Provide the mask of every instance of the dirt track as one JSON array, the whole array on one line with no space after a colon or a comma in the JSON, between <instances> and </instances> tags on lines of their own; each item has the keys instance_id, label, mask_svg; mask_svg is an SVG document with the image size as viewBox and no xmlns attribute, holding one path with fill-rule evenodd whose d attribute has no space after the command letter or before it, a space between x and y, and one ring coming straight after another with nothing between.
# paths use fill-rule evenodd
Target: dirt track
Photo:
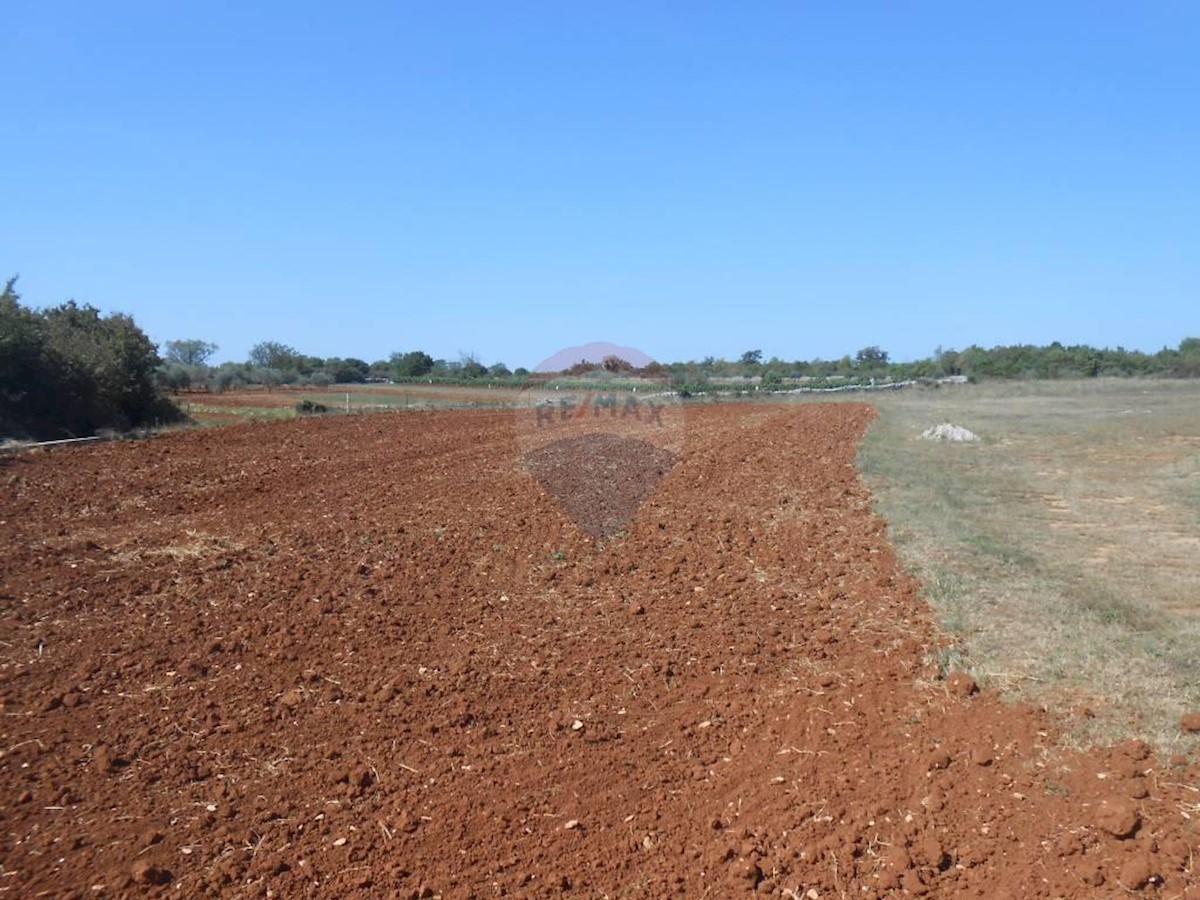
<instances>
[{"instance_id":1,"label":"dirt track","mask_svg":"<svg viewBox=\"0 0 1200 900\"><path fill-rule=\"evenodd\" d=\"M898 568L852 463L870 412L864 405L736 406L689 409L685 452L624 531L600 541L576 527L521 464L509 414L486 412L401 414L279 422L19 456L0 466L0 664L4 716L0 747L0 891L10 896L202 895L243 896L720 896L865 897L902 895L1016 897L1200 896L1200 771L1157 760L1135 743L1080 757L1057 749L1054 722L1032 709L1003 707L992 695L958 696L925 661L940 639L912 583Z\"/></svg>"}]
</instances>

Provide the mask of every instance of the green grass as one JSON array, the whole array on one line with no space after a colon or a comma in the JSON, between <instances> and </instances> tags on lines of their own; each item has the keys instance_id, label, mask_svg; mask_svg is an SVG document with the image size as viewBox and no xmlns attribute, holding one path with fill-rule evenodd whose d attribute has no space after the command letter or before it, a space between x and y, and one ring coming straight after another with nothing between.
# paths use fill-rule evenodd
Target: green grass
<instances>
[{"instance_id":1,"label":"green grass","mask_svg":"<svg viewBox=\"0 0 1200 900\"><path fill-rule=\"evenodd\" d=\"M871 396L879 414L862 445L859 463L904 564L922 580L927 597L957 644L950 652L984 681L1013 696L1068 710L1087 705L1096 717L1079 719L1074 738L1086 743L1136 734L1169 751L1196 745L1178 732L1180 714L1200 708L1200 454L1200 382L1099 379L1073 382L986 383ZM943 421L965 426L981 436L980 443L951 445L917 440L922 430Z\"/></svg>"}]
</instances>

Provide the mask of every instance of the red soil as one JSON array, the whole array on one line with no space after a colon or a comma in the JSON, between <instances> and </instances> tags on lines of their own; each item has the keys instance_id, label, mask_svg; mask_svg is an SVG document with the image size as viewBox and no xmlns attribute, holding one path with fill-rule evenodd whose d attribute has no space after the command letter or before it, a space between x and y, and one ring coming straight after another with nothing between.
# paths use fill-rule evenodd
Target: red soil
<instances>
[{"instance_id":1,"label":"red soil","mask_svg":"<svg viewBox=\"0 0 1200 900\"><path fill-rule=\"evenodd\" d=\"M576 526L521 462L510 414L462 412L286 421L8 457L0 467L0 698L1 891L12 896L346 896L701 896L871 897L908 895L985 897L1200 896L1200 771L1169 765L1135 742L1082 755L1062 750L1049 716L937 678L925 660L941 639L911 579L901 573L852 463L871 412L861 405L689 409L685 451L621 533L603 540Z\"/></svg>"}]
</instances>

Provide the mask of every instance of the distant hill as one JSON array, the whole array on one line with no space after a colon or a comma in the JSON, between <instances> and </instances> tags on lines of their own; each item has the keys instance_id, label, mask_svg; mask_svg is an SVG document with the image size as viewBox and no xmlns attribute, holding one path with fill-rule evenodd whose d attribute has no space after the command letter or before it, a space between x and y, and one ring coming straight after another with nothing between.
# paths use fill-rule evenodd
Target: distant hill
<instances>
[{"instance_id":1,"label":"distant hill","mask_svg":"<svg viewBox=\"0 0 1200 900\"><path fill-rule=\"evenodd\" d=\"M627 361L636 368L641 368L654 361L651 357L636 348L619 346L609 342L592 342L586 344L561 350L537 365L534 371L541 373L554 373L568 369L581 361L599 365L606 356L617 356Z\"/></svg>"}]
</instances>

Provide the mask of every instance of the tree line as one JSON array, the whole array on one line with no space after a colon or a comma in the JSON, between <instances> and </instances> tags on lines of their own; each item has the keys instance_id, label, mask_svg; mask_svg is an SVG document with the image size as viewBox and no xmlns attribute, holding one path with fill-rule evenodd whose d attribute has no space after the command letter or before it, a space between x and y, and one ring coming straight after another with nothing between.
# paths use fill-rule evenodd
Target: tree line
<instances>
[{"instance_id":1,"label":"tree line","mask_svg":"<svg viewBox=\"0 0 1200 900\"><path fill-rule=\"evenodd\" d=\"M463 354L456 360L436 359L422 350L397 351L385 359L370 362L354 357L315 357L276 341L263 341L252 347L245 361L209 366L208 361L219 348L214 344L197 339L169 340L164 346L164 364L160 373L161 382L172 391L194 390L221 391L252 385L270 388L286 385L326 387L335 384L379 383L427 380L442 382L471 382L483 380L493 382L520 383L531 373L521 366L511 371L503 362L485 366L474 354Z\"/></svg>"},{"instance_id":2,"label":"tree line","mask_svg":"<svg viewBox=\"0 0 1200 900\"><path fill-rule=\"evenodd\" d=\"M966 377L969 381L990 378L1052 379L1121 376L1200 377L1200 338L1186 338L1175 348L1165 348L1155 353L1064 344L999 346L988 348L973 345L961 350L937 348L928 358L896 363L884 349L873 345L835 359L786 360L776 357L764 360L762 350L749 350L733 361L711 356L686 362L652 363L640 370L614 356L600 363L582 361L559 374L576 376L590 371L631 372L663 379L676 387L692 390L719 389L740 383L773 389L813 382L844 383ZM422 350L403 351L370 363L355 357L318 358L272 340L255 344L245 362L227 362L213 368L205 364L217 346L195 339L167 342L161 379L173 390L223 390L248 385L315 385L378 382L434 381L445 383L482 382L523 385L532 375L524 368L509 369L503 362L485 366L474 354L463 354L456 360L436 359Z\"/></svg>"},{"instance_id":3,"label":"tree line","mask_svg":"<svg viewBox=\"0 0 1200 900\"><path fill-rule=\"evenodd\" d=\"M1165 347L1154 354L1133 350L1062 344L995 346L988 349L974 344L962 350L936 348L929 357L905 362L892 361L888 353L875 345L838 358L788 361L776 357L764 361L760 350L747 351L735 362L708 357L698 362L670 364L669 369L676 374L682 372L701 382L724 378L757 377L767 383L806 380L866 381L872 379L908 380L933 379L960 376L973 380L990 379L1045 379L1146 376L1187 378L1200 376L1200 338L1191 337L1183 339L1176 348Z\"/></svg>"},{"instance_id":4,"label":"tree line","mask_svg":"<svg viewBox=\"0 0 1200 900\"><path fill-rule=\"evenodd\" d=\"M92 306L69 302L39 311L21 305L14 276L0 293L0 437L51 439L90 435L104 429L125 430L183 420L169 394L186 390L222 391L244 386L314 385L421 381L523 385L535 376L523 368L510 369L502 362L485 365L473 352L453 360L437 359L422 350L399 351L373 363L354 357L314 357L275 340L255 344L245 361L209 365L219 348L213 343L194 338L167 341L160 352L128 314L103 314ZM559 375L576 376L596 371L618 378L631 373L659 378L682 392L738 389L780 389L803 385L844 384L953 377L1043 379L1112 376L1200 377L1200 338L1187 337L1174 348L1164 348L1155 353L1064 344L982 347L973 345L961 350L937 348L928 358L897 363L879 346L868 346L839 358L787 361L750 349L733 361L711 357L683 362L652 363L641 369L613 356L598 363L580 361Z\"/></svg>"}]
</instances>

